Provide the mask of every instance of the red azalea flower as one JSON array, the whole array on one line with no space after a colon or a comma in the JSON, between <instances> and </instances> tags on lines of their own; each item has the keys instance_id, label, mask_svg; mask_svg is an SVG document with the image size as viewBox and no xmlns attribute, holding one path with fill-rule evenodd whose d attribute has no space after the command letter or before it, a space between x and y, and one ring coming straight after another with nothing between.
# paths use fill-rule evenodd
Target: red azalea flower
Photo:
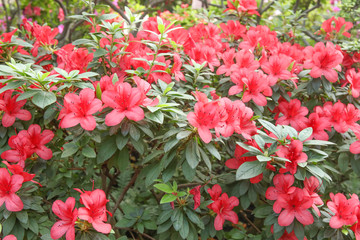
<instances>
[{"instance_id":1,"label":"red azalea flower","mask_svg":"<svg viewBox=\"0 0 360 240\"><path fill-rule=\"evenodd\" d=\"M303 189L297 188L291 194L285 195L280 195L277 201L279 205L279 209L284 209L281 211L274 211L280 214L278 220L279 226L288 226L292 223L295 218L304 225L308 225L313 223L314 221L312 214L307 210L313 205L313 200L304 193Z\"/></svg>"},{"instance_id":2,"label":"red azalea flower","mask_svg":"<svg viewBox=\"0 0 360 240\"><path fill-rule=\"evenodd\" d=\"M331 201L328 201L327 204L328 208L335 214L331 217L330 222L329 224L331 228L336 228L334 229L340 228L345 225L353 225L357 220L356 212L359 205L359 200L357 195L355 194L351 195L351 199L346 199L345 195L338 193L335 195L331 192L330 195Z\"/></svg>"},{"instance_id":3,"label":"red azalea flower","mask_svg":"<svg viewBox=\"0 0 360 240\"><path fill-rule=\"evenodd\" d=\"M50 130L45 130L41 133L41 128L40 126L36 124L31 124L26 132L23 130L19 132L18 137L18 138L22 139L25 138L29 139L30 146L31 152L35 153L40 157L45 160L48 160L52 158L52 150L46 147L45 144L49 143L53 138L54 137L54 133Z\"/></svg>"},{"instance_id":4,"label":"red azalea flower","mask_svg":"<svg viewBox=\"0 0 360 240\"><path fill-rule=\"evenodd\" d=\"M216 230L218 231L223 229L223 225L226 219L227 220L228 220L235 224L239 223L238 222L238 218L237 214L233 211L232 210L234 207L239 205L239 200L235 197L233 196L229 198L227 194L225 193L221 194L222 190L220 186L218 184L214 185L212 189L207 189L207 190L211 197L211 201L215 201L207 206L207 207L212 210L216 213L218 214L215 219L214 225Z\"/></svg>"},{"instance_id":5,"label":"red azalea flower","mask_svg":"<svg viewBox=\"0 0 360 240\"><path fill-rule=\"evenodd\" d=\"M234 64L235 50L235 49L233 48L226 50L224 53L220 54L223 61L225 63L218 68L216 73L217 75L224 74L227 76L230 76L231 72L231 66Z\"/></svg>"},{"instance_id":6,"label":"red azalea flower","mask_svg":"<svg viewBox=\"0 0 360 240\"><path fill-rule=\"evenodd\" d=\"M254 15L253 14L260 16L260 14L256 11L257 7L257 3L256 0L228 0L227 3L228 8L224 11L234 10L240 13L246 13L250 15Z\"/></svg>"},{"instance_id":7,"label":"red azalea flower","mask_svg":"<svg viewBox=\"0 0 360 240\"><path fill-rule=\"evenodd\" d=\"M323 140L327 141L329 139L329 135L324 131L327 130L331 131L331 124L328 118L324 117L320 117L318 113L314 112L309 115L309 119L307 123L305 129L306 127L310 127L313 129L313 133L312 134L309 138L309 140L313 139L313 138L317 140Z\"/></svg>"},{"instance_id":8,"label":"red azalea flower","mask_svg":"<svg viewBox=\"0 0 360 240\"><path fill-rule=\"evenodd\" d=\"M82 73L86 72L88 69L88 65L93 59L93 53L89 54L87 49L83 48L75 48L75 46L71 44L67 44L60 49L55 52L57 56L57 62L58 66L56 67L63 69L67 72L70 72L74 70L79 70L81 74Z\"/></svg>"},{"instance_id":9,"label":"red azalea flower","mask_svg":"<svg viewBox=\"0 0 360 240\"><path fill-rule=\"evenodd\" d=\"M212 209L217 215L214 222L215 230L219 231L223 229L223 225L225 222L226 219L234 224L238 224L238 218L237 214L233 211L232 210L234 207L239 205L239 199L233 196L229 198L227 194L223 193L219 199L211 204Z\"/></svg>"},{"instance_id":10,"label":"red azalea flower","mask_svg":"<svg viewBox=\"0 0 360 240\"><path fill-rule=\"evenodd\" d=\"M78 210L75 208L74 210L75 204L75 198L71 197L69 197L64 204L61 200L57 200L53 203L52 207L52 211L56 215L61 219L55 223L52 227L50 233L52 239L57 239L61 238L66 232L66 240L75 240L75 223L77 219L78 215Z\"/></svg>"},{"instance_id":11,"label":"red azalea flower","mask_svg":"<svg viewBox=\"0 0 360 240\"><path fill-rule=\"evenodd\" d=\"M276 84L279 79L284 80L289 80L292 76L292 75L288 69L291 63L292 63L292 59L289 57L285 55L281 54L282 55L274 55L269 58L269 60L262 64L261 65L262 70L269 75L269 80L270 86L272 86Z\"/></svg>"},{"instance_id":12,"label":"red azalea flower","mask_svg":"<svg viewBox=\"0 0 360 240\"><path fill-rule=\"evenodd\" d=\"M23 180L24 180L22 176L17 174L10 176L9 172L4 168L0 168L0 206L2 206L4 202L5 203L6 209L11 212L17 212L22 210L23 208L23 203L19 196L18 197L15 193L22 187Z\"/></svg>"},{"instance_id":13,"label":"red azalea flower","mask_svg":"<svg viewBox=\"0 0 360 240\"><path fill-rule=\"evenodd\" d=\"M21 139L14 135L9 138L8 142L8 146L12 149L4 151L1 155L1 158L8 161L12 163L16 163L23 168L25 167L25 160L33 154L31 150L30 143L29 139L25 138Z\"/></svg>"},{"instance_id":14,"label":"red azalea flower","mask_svg":"<svg viewBox=\"0 0 360 240\"><path fill-rule=\"evenodd\" d=\"M250 50L253 52L255 51L261 53L263 49L264 50L271 51L276 49L279 42L278 37L277 39L277 34L275 31L271 31L267 26L259 25L255 27L250 27L249 29L243 37L243 41L239 44L239 49Z\"/></svg>"},{"instance_id":15,"label":"red azalea flower","mask_svg":"<svg viewBox=\"0 0 360 240\"><path fill-rule=\"evenodd\" d=\"M272 94L272 90L270 87L267 76L260 71L258 72L252 72L248 71L246 76L243 76L241 80L244 84L245 88L242 100L244 101L242 102L248 102L252 99L257 105L261 106L265 106L267 103L266 97L264 96L271 96Z\"/></svg>"},{"instance_id":16,"label":"red azalea flower","mask_svg":"<svg viewBox=\"0 0 360 240\"><path fill-rule=\"evenodd\" d=\"M354 98L358 98L360 95L360 72L357 73L355 69L353 68L346 72L346 79L350 84L351 93Z\"/></svg>"},{"instance_id":17,"label":"red azalea flower","mask_svg":"<svg viewBox=\"0 0 360 240\"><path fill-rule=\"evenodd\" d=\"M60 22L64 21L65 19L65 17L64 12L62 8L59 8L58 18Z\"/></svg>"},{"instance_id":18,"label":"red azalea flower","mask_svg":"<svg viewBox=\"0 0 360 240\"><path fill-rule=\"evenodd\" d=\"M318 189L320 186L319 180L316 177L312 176L309 178L305 178L304 183L304 192L309 196L311 197L313 201L313 205L312 206L316 213L320 216L320 212L318 208L317 209L317 205L322 205L324 204L322 200L318 194L317 193Z\"/></svg>"},{"instance_id":19,"label":"red azalea flower","mask_svg":"<svg viewBox=\"0 0 360 240\"><path fill-rule=\"evenodd\" d=\"M247 31L246 26L243 25L238 21L229 20L228 22L224 23L220 23L220 28L222 31L221 37L226 39L230 42L233 42L240 39L245 32Z\"/></svg>"},{"instance_id":20,"label":"red azalea flower","mask_svg":"<svg viewBox=\"0 0 360 240\"><path fill-rule=\"evenodd\" d=\"M13 235L8 235L4 237L3 240L17 240L17 238Z\"/></svg>"},{"instance_id":21,"label":"red azalea flower","mask_svg":"<svg viewBox=\"0 0 360 240\"><path fill-rule=\"evenodd\" d=\"M210 130L214 128L223 120L227 118L226 112L222 106L220 106L219 102L210 102L206 103L202 102L197 102L194 108L194 112L190 112L187 116L188 121L192 126L196 127L201 138L205 143L209 143L211 141L212 137Z\"/></svg>"},{"instance_id":22,"label":"red azalea flower","mask_svg":"<svg viewBox=\"0 0 360 240\"><path fill-rule=\"evenodd\" d=\"M174 63L171 70L171 73L174 74L176 82L177 81L183 80L181 81L186 81L186 80L182 72L181 73L181 68L182 64L180 56L178 53L174 53Z\"/></svg>"},{"instance_id":23,"label":"red azalea flower","mask_svg":"<svg viewBox=\"0 0 360 240\"><path fill-rule=\"evenodd\" d=\"M10 172L15 175L15 174L20 175L23 177L23 182L27 182L30 181L39 185L39 186L43 186L41 184L33 180L32 180L35 176L35 174L31 174L27 172L24 172L24 169L19 165L11 165L6 161L2 161L7 167Z\"/></svg>"},{"instance_id":24,"label":"red azalea flower","mask_svg":"<svg viewBox=\"0 0 360 240\"><path fill-rule=\"evenodd\" d=\"M308 109L305 107L301 106L301 104L300 100L296 99L291 99L290 102L284 101L281 102L278 107L283 116L277 119L276 124L284 125L288 125L289 124L293 127L298 131L300 131L306 127L308 120L305 116L308 114Z\"/></svg>"},{"instance_id":25,"label":"red azalea flower","mask_svg":"<svg viewBox=\"0 0 360 240\"><path fill-rule=\"evenodd\" d=\"M81 194L80 197L81 198L80 202L86 206L79 208L78 213L78 217L83 220L85 220L92 224L95 230L101 233L108 234L111 230L111 225L105 222L107 221L106 210L106 204L109 200L106 199L106 196L104 191L100 189L97 189L93 191L88 191L82 192L78 190Z\"/></svg>"},{"instance_id":26,"label":"red azalea flower","mask_svg":"<svg viewBox=\"0 0 360 240\"><path fill-rule=\"evenodd\" d=\"M59 119L61 119L60 124L61 128L69 128L75 126L80 123L81 127L86 130L90 131L94 130L96 126L96 122L93 114L101 110L102 106L101 100L97 99L95 95L94 91L88 88L85 88L77 95L73 93L69 93L65 95L64 100L64 107L61 111L59 115Z\"/></svg>"},{"instance_id":27,"label":"red azalea flower","mask_svg":"<svg viewBox=\"0 0 360 240\"><path fill-rule=\"evenodd\" d=\"M192 59L199 64L203 64L205 62L207 63L204 65L209 67L211 71L214 71L214 67L220 66L220 62L216 54L217 53L215 49L206 45L202 44L195 44L197 45L193 48L187 53L191 59Z\"/></svg>"},{"instance_id":28,"label":"red azalea flower","mask_svg":"<svg viewBox=\"0 0 360 240\"><path fill-rule=\"evenodd\" d=\"M294 182L294 176L289 174L286 175L282 174L277 174L273 179L274 187L272 187L272 186L268 188L265 194L266 198L270 200L275 200L273 207L274 212L280 212L282 207L278 204L281 202L277 201L278 200L280 196L292 194L295 190L296 188L292 186Z\"/></svg>"},{"instance_id":29,"label":"red azalea flower","mask_svg":"<svg viewBox=\"0 0 360 240\"><path fill-rule=\"evenodd\" d=\"M143 103L142 93L139 88L132 88L129 83L118 83L116 86L114 91L108 91L110 90L105 91L102 95L102 101L108 106L114 109L114 110L107 114L105 118L105 124L108 126L114 126L120 123L126 116L130 120L137 121L141 121L144 117L144 110L139 106Z\"/></svg>"},{"instance_id":30,"label":"red azalea flower","mask_svg":"<svg viewBox=\"0 0 360 240\"><path fill-rule=\"evenodd\" d=\"M353 142L350 146L350 152L354 154L360 154L360 131L356 130L354 130L354 132L358 140L358 141Z\"/></svg>"},{"instance_id":31,"label":"red azalea flower","mask_svg":"<svg viewBox=\"0 0 360 240\"><path fill-rule=\"evenodd\" d=\"M201 202L201 196L200 191L201 185L200 185L198 186L197 186L189 191L190 194L193 195L194 205L194 210L195 210L200 206Z\"/></svg>"},{"instance_id":32,"label":"red azalea flower","mask_svg":"<svg viewBox=\"0 0 360 240\"><path fill-rule=\"evenodd\" d=\"M331 42L327 42L326 46L321 42L316 43L314 47L309 46L304 49L305 59L308 59L304 63L304 68L311 69L310 76L314 78L319 78L323 75L328 81L332 82L336 82L338 79L338 73L334 70L341 71L341 64L343 60L343 56L341 52L335 48L335 47Z\"/></svg>"},{"instance_id":33,"label":"red azalea flower","mask_svg":"<svg viewBox=\"0 0 360 240\"><path fill-rule=\"evenodd\" d=\"M278 148L279 150L275 153L280 157L285 158L290 160L292 162L286 162L285 164L285 168L281 168L278 172L283 173L290 172L291 174L295 174L297 170L297 165L302 162L306 162L308 158L306 154L302 152L303 148L303 144L301 141L297 140L292 140L290 144L287 146L279 146Z\"/></svg>"},{"instance_id":34,"label":"red azalea flower","mask_svg":"<svg viewBox=\"0 0 360 240\"><path fill-rule=\"evenodd\" d=\"M357 240L360 239L360 208L358 207L356 211L357 220L355 224L351 227L351 229L354 233Z\"/></svg>"},{"instance_id":35,"label":"red azalea flower","mask_svg":"<svg viewBox=\"0 0 360 240\"><path fill-rule=\"evenodd\" d=\"M0 111L4 111L4 115L2 117L2 125L5 127L9 127L13 125L15 121L16 117L17 118L24 121L29 121L32 117L30 112L28 110L20 109L25 105L26 101L27 100L23 100L17 101L17 99L19 95L16 95L12 97L13 90L8 90L6 91L0 95Z\"/></svg>"},{"instance_id":36,"label":"red azalea flower","mask_svg":"<svg viewBox=\"0 0 360 240\"><path fill-rule=\"evenodd\" d=\"M332 38L332 34L335 30L336 33L340 33L344 36L350 38L351 36L352 35L348 32L347 31L351 29L353 26L354 25L350 22L346 22L344 18L340 17L337 18L337 20L334 16L329 19L323 22L322 27L322 28L326 33L325 41L326 40L331 40ZM331 23L335 22L335 26Z\"/></svg>"}]
</instances>

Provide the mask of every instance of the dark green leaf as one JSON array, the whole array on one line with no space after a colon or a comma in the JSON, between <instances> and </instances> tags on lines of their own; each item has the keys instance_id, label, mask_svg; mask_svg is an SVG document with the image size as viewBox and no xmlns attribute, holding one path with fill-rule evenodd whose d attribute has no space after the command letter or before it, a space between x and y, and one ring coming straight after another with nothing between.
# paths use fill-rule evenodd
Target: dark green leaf
<instances>
[{"instance_id":1,"label":"dark green leaf","mask_svg":"<svg viewBox=\"0 0 360 240\"><path fill-rule=\"evenodd\" d=\"M102 163L109 159L116 151L117 149L116 141L116 137L114 136L106 138L103 142L101 142L98 146L97 163Z\"/></svg>"},{"instance_id":2,"label":"dark green leaf","mask_svg":"<svg viewBox=\"0 0 360 240\"><path fill-rule=\"evenodd\" d=\"M237 180L248 179L255 177L262 173L265 169L266 163L257 161L253 161L251 162L246 162L241 165L238 169L236 173L236 178Z\"/></svg>"},{"instance_id":3,"label":"dark green leaf","mask_svg":"<svg viewBox=\"0 0 360 240\"><path fill-rule=\"evenodd\" d=\"M38 93L33 96L32 101L35 105L43 109L47 106L52 104L52 103L56 102L57 99L54 93L50 92L40 91Z\"/></svg>"}]
</instances>

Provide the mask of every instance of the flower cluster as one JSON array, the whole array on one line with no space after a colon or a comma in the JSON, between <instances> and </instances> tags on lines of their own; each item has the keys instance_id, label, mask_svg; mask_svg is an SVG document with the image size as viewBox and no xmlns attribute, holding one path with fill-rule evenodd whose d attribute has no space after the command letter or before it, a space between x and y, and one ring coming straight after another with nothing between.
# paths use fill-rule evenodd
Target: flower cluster
<instances>
[{"instance_id":1,"label":"flower cluster","mask_svg":"<svg viewBox=\"0 0 360 240\"><path fill-rule=\"evenodd\" d=\"M52 210L57 217L61 218L51 227L51 239L60 239L66 232L66 240L75 240L75 225L79 226L83 231L87 231L92 227L98 232L106 234L110 233L111 229L111 224L105 223L107 220L107 214L106 205L108 201L106 198L105 191L98 189L91 191L82 191L78 189L74 189L80 192L80 203L84 205L84 207L80 207L79 209L75 208L75 198L71 197L68 198L65 203L59 199L55 201L52 206Z\"/></svg>"}]
</instances>

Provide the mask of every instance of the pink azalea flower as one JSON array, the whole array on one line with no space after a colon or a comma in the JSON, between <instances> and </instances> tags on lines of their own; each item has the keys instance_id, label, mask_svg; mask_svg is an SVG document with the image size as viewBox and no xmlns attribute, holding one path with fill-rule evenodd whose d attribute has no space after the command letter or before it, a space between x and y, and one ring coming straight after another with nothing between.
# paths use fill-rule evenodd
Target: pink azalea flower
<instances>
[{"instance_id":1,"label":"pink azalea flower","mask_svg":"<svg viewBox=\"0 0 360 240\"><path fill-rule=\"evenodd\" d=\"M50 232L51 236L51 238L55 239L59 239L60 238L66 233L66 240L75 240L75 223L77 219L78 215L78 210L75 208L74 210L75 204L75 198L71 197L69 197L64 204L61 200L57 200L53 203L52 207L52 211L61 219L55 223L52 227Z\"/></svg>"},{"instance_id":2,"label":"pink azalea flower","mask_svg":"<svg viewBox=\"0 0 360 240\"><path fill-rule=\"evenodd\" d=\"M59 119L62 119L60 123L61 128L67 128L75 126L80 123L81 127L86 130L90 131L94 130L96 126L96 122L93 114L101 110L102 106L101 100L95 98L95 94L94 91L88 88L85 88L77 95L73 93L69 93L65 95L64 100L64 108L60 111Z\"/></svg>"},{"instance_id":3,"label":"pink azalea flower","mask_svg":"<svg viewBox=\"0 0 360 240\"><path fill-rule=\"evenodd\" d=\"M22 186L23 180L24 180L22 176L17 174L10 176L9 172L4 168L0 168L0 206L1 206L5 203L6 208L8 211L15 212L21 211L23 208L23 203L19 196L16 195L16 193Z\"/></svg>"}]
</instances>

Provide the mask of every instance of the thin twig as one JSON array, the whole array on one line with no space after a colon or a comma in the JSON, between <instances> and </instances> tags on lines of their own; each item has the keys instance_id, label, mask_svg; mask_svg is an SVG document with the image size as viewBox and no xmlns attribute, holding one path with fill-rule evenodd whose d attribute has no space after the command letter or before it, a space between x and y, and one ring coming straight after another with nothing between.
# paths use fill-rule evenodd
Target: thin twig
<instances>
[{"instance_id":1,"label":"thin twig","mask_svg":"<svg viewBox=\"0 0 360 240\"><path fill-rule=\"evenodd\" d=\"M306 35L315 41L318 42L320 41L317 37L310 32L306 30L301 31L306 34L304 35Z\"/></svg>"},{"instance_id":2,"label":"thin twig","mask_svg":"<svg viewBox=\"0 0 360 240\"><path fill-rule=\"evenodd\" d=\"M115 11L120 14L123 19L130 24L131 24L130 20L128 18L123 12L121 9L116 6L109 0L101 0L104 2L108 5Z\"/></svg>"},{"instance_id":3,"label":"thin twig","mask_svg":"<svg viewBox=\"0 0 360 240\"><path fill-rule=\"evenodd\" d=\"M131 235L131 232L134 232L143 236L151 240L155 240L157 239L153 238L147 234L145 233L141 233L137 230L130 228L117 228L119 229L129 231Z\"/></svg>"},{"instance_id":4,"label":"thin twig","mask_svg":"<svg viewBox=\"0 0 360 240\"><path fill-rule=\"evenodd\" d=\"M295 13L296 12L300 2L300 0L296 0L296 1L293 8L293 12Z\"/></svg>"},{"instance_id":5,"label":"thin twig","mask_svg":"<svg viewBox=\"0 0 360 240\"><path fill-rule=\"evenodd\" d=\"M128 184L127 184L118 198L111 212L113 216L115 213L116 209L117 209L124 198L127 192L130 188L135 182L140 172L140 170L141 169L137 168L134 173L134 174Z\"/></svg>"},{"instance_id":6,"label":"thin twig","mask_svg":"<svg viewBox=\"0 0 360 240\"><path fill-rule=\"evenodd\" d=\"M261 230L250 220L242 210L240 210L240 213L251 226L259 233L261 233Z\"/></svg>"},{"instance_id":7,"label":"thin twig","mask_svg":"<svg viewBox=\"0 0 360 240\"><path fill-rule=\"evenodd\" d=\"M297 21L302 18L306 16L307 16L307 14L316 9L320 7L321 7L321 0L317 0L317 4L313 7L306 10L296 19L294 20Z\"/></svg>"},{"instance_id":8,"label":"thin twig","mask_svg":"<svg viewBox=\"0 0 360 240\"><path fill-rule=\"evenodd\" d=\"M9 32L10 30L10 24L11 26L10 22L6 6L5 0L2 0L2 3L5 14L6 20L6 32Z\"/></svg>"},{"instance_id":9,"label":"thin twig","mask_svg":"<svg viewBox=\"0 0 360 240\"><path fill-rule=\"evenodd\" d=\"M17 9L18 21L18 28L20 28L21 22L21 5L19 0L16 0Z\"/></svg>"}]
</instances>

